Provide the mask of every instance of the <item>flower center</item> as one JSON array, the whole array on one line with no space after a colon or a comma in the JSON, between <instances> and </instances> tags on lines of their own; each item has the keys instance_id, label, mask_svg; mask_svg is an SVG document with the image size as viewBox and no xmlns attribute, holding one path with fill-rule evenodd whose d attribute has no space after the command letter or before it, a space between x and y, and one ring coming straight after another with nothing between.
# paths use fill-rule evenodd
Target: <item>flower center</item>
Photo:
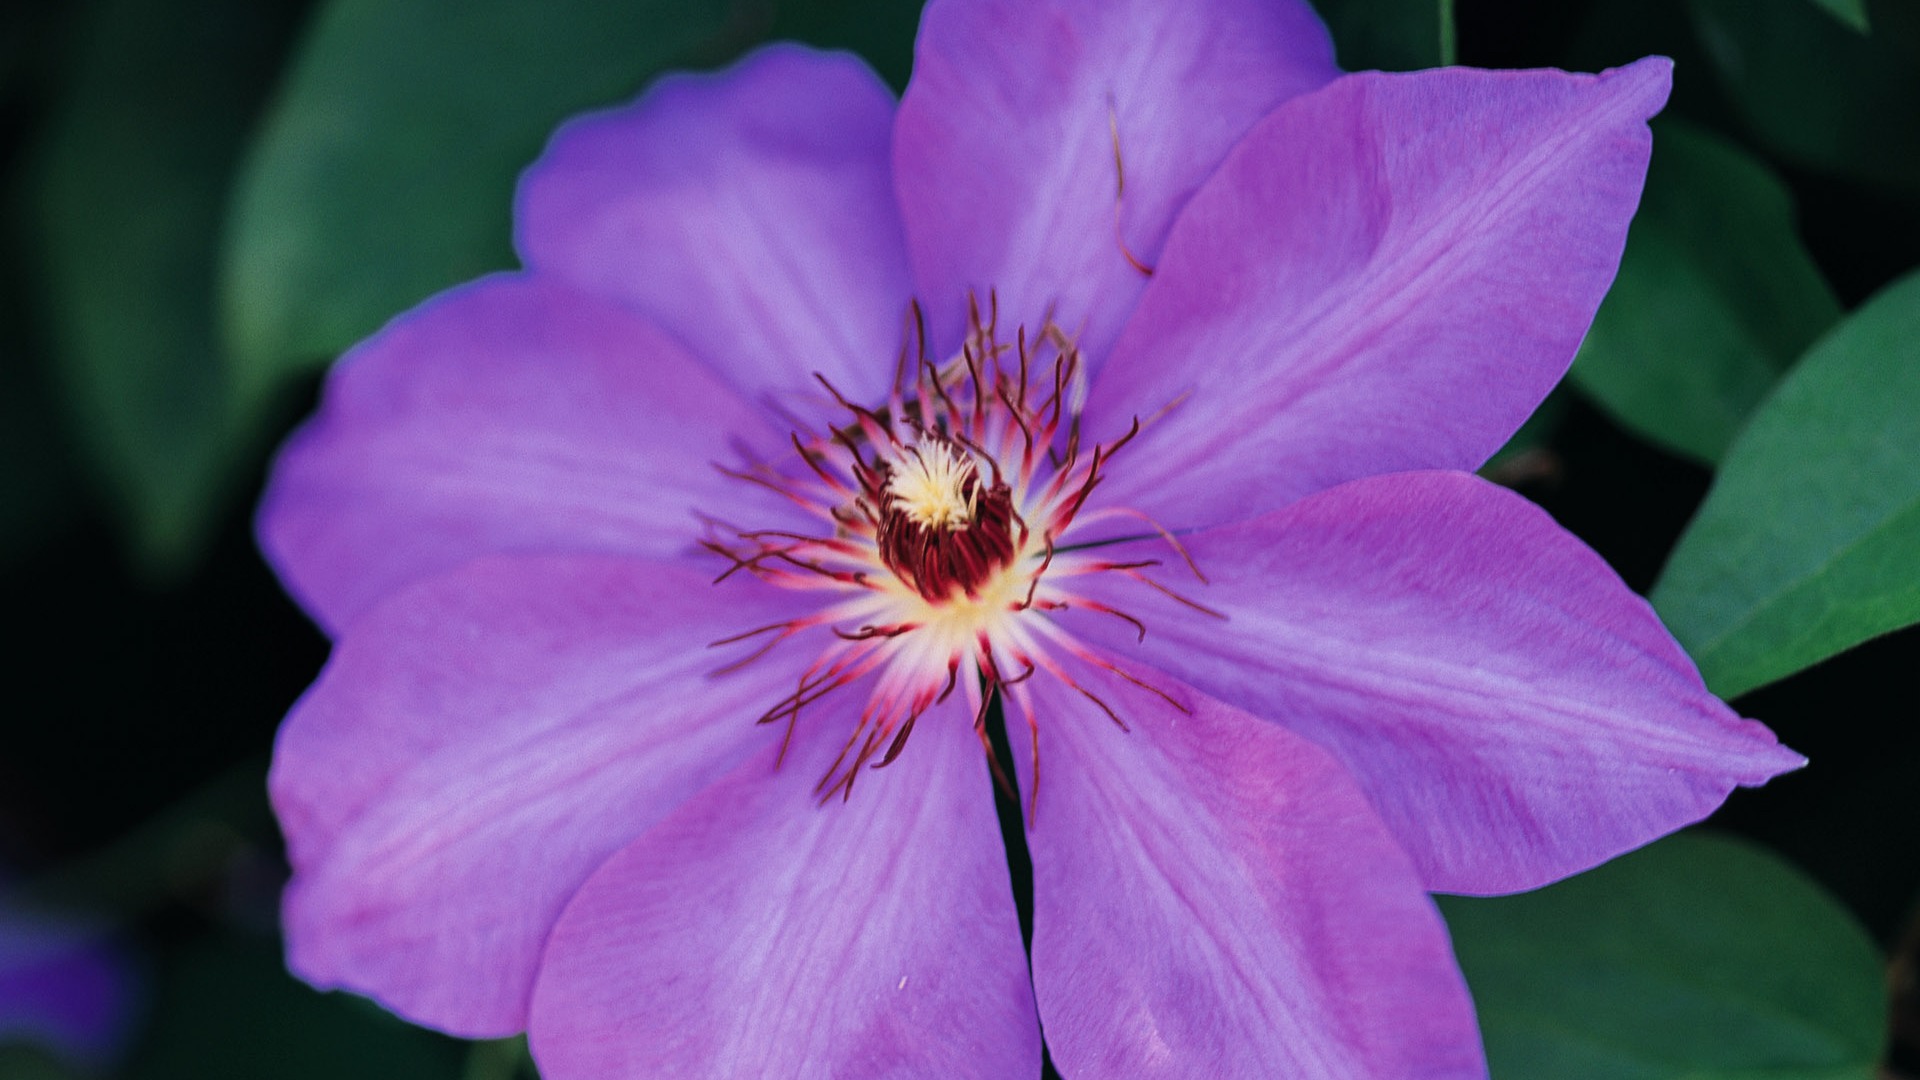
<instances>
[{"instance_id":1,"label":"flower center","mask_svg":"<svg viewBox=\"0 0 1920 1080\"><path fill-rule=\"evenodd\" d=\"M937 435L923 435L917 443L891 465L886 487L889 514L904 517L909 524L931 530L964 530L972 520L978 488L978 470L972 459L963 451L956 451L948 441Z\"/></svg>"},{"instance_id":2,"label":"flower center","mask_svg":"<svg viewBox=\"0 0 1920 1080\"><path fill-rule=\"evenodd\" d=\"M731 562L721 581L743 572L777 587L827 594L827 601L810 614L748 631L715 645L771 636L737 668L810 628L829 631L792 693L761 716L760 723L786 722L789 739L801 710L840 688L871 678L869 697L839 759L821 783L822 796L848 793L861 765L883 766L897 757L920 715L957 692L965 694L984 742L987 706L998 691L1025 694L1020 684L1041 670L1088 696L1119 724L1119 716L1060 662L1064 654L1135 681L1078 644L1051 616L1070 607L1105 612L1145 632L1137 619L1071 589L1073 577L1099 572L1121 573L1167 591L1141 573L1159 560L1114 561L1087 544L1142 536L1067 537L1099 521L1129 516L1180 549L1164 531L1129 509L1082 512L1114 455L1138 433L1139 422L1106 443L1083 441L1078 408L1086 374L1074 339L1050 321L1030 336L1023 327L1007 342L974 306L960 354L940 363L926 357L918 309L892 393L878 406L857 405L822 380L846 419L819 432L795 432L792 455L728 473L774 490L813 512L821 527L815 532L748 530L714 524L703 545Z\"/></svg>"},{"instance_id":3,"label":"flower center","mask_svg":"<svg viewBox=\"0 0 1920 1080\"><path fill-rule=\"evenodd\" d=\"M887 464L883 504L878 510L877 547L882 562L927 602L940 603L960 593L973 598L992 575L1008 566L1016 555L1011 491L1003 481L983 488L971 453L930 432Z\"/></svg>"}]
</instances>

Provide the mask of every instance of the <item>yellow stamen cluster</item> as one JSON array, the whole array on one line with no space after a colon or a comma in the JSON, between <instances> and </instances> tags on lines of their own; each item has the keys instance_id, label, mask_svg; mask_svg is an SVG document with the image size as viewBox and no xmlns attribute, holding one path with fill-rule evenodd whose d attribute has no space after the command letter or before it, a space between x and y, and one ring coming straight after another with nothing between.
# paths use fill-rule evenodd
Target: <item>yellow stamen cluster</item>
<instances>
[{"instance_id":1,"label":"yellow stamen cluster","mask_svg":"<svg viewBox=\"0 0 1920 1080\"><path fill-rule=\"evenodd\" d=\"M977 487L977 468L971 456L956 450L942 438L923 435L913 447L907 449L892 465L885 489L891 505L916 524L928 529L958 530L967 527L973 520Z\"/></svg>"}]
</instances>

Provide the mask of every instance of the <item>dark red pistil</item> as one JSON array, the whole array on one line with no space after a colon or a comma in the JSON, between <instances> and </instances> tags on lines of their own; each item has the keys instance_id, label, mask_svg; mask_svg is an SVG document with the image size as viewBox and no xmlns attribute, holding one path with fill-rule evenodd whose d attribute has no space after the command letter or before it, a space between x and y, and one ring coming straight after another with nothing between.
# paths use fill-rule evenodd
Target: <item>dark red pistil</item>
<instances>
[{"instance_id":1,"label":"dark red pistil","mask_svg":"<svg viewBox=\"0 0 1920 1080\"><path fill-rule=\"evenodd\" d=\"M920 522L889 500L879 515L877 546L883 562L930 603L949 599L957 589L971 597L992 574L1012 563L1015 554L1014 515L1010 490L1003 481L981 488L978 478L968 478L966 495L973 501L974 510L968 523L957 527L930 526Z\"/></svg>"}]
</instances>

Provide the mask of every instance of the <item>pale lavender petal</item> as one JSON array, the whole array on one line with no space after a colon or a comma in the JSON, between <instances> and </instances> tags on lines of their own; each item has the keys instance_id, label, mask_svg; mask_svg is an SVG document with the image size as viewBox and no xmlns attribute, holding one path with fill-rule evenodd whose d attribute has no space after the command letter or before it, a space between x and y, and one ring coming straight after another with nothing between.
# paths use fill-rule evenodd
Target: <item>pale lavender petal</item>
<instances>
[{"instance_id":1,"label":"pale lavender petal","mask_svg":"<svg viewBox=\"0 0 1920 1080\"><path fill-rule=\"evenodd\" d=\"M1299 0L1219 0L1203 4L1149 0L933 0L923 14L913 78L900 108L893 156L920 298L931 308L942 347L954 347L968 292L996 293L1003 314L1032 326L1051 311L1097 362L1137 300L1146 278L1127 258L1155 262L1175 214L1238 138L1278 103L1323 84L1337 74L1330 41L1312 9ZM1126 186L1116 225L1116 131Z\"/></svg>"},{"instance_id":2,"label":"pale lavender petal","mask_svg":"<svg viewBox=\"0 0 1920 1080\"><path fill-rule=\"evenodd\" d=\"M1127 609L1148 625L1144 642L1082 615L1081 632L1249 712L1279 723L1330 749L1347 764L1434 891L1493 893L1534 888L1638 846L1711 813L1735 785L1753 785L1805 763L1760 724L1740 718L1704 687L1693 665L1646 604L1596 555L1525 499L1467 474L1413 472L1355 481L1250 521L1182 538L1210 584L1178 583L1189 596L1225 615L1223 622L1148 592L1088 581L1089 593Z\"/></svg>"},{"instance_id":3,"label":"pale lavender petal","mask_svg":"<svg viewBox=\"0 0 1920 1080\"><path fill-rule=\"evenodd\" d=\"M1651 141L1645 121L1665 103L1671 61L1652 58L1600 75L1462 70L1352 75L1282 106L1250 133L1178 219L1153 281L1089 400L1088 428L1097 438L1175 406L1150 425L1108 482L1109 498L1147 511L1169 528L1199 527L1250 515L1349 479L1404 469L1477 467L1506 440L1566 370L1614 273L1642 185Z\"/></svg>"},{"instance_id":4,"label":"pale lavender petal","mask_svg":"<svg viewBox=\"0 0 1920 1080\"><path fill-rule=\"evenodd\" d=\"M804 721L782 766L765 753L706 791L613 858L582 888L553 932L535 994L530 1034L534 1056L547 1080L594 1080L615 1076L841 1078L922 1077L1033 1078L1040 1072L1040 1038L984 756L965 710L950 703L923 716L905 751L891 766L862 775L848 799L820 803L813 789L845 739L859 705L850 687L839 709L830 698L814 722Z\"/></svg>"},{"instance_id":5,"label":"pale lavender petal","mask_svg":"<svg viewBox=\"0 0 1920 1080\"><path fill-rule=\"evenodd\" d=\"M777 728L755 726L755 717L789 691L805 658L785 663L778 652L722 678L711 674L741 651L708 648L717 639L793 616L794 595L747 582L714 584L688 568L624 557L521 557L486 558L394 594L356 621L280 731L269 786L295 872L283 903L290 967L315 986L347 988L372 997L412 1020L468 1037L502 1036L522 1029L539 951L564 902L602 861L699 789L780 736Z\"/></svg>"},{"instance_id":6,"label":"pale lavender petal","mask_svg":"<svg viewBox=\"0 0 1920 1080\"><path fill-rule=\"evenodd\" d=\"M1040 742L1040 786L1029 833L1034 869L1033 975L1052 1059L1067 1077L1186 1076L1339 1080L1361 1077L1485 1077L1472 1008L1442 923L1409 863L1342 766L1305 740L1163 679L1158 683L1183 709L1112 677L1088 671L1077 677L1131 725L1125 733L1082 696L1040 675L1030 682ZM1030 792L1033 769L1016 753Z\"/></svg>"},{"instance_id":7,"label":"pale lavender petal","mask_svg":"<svg viewBox=\"0 0 1920 1080\"><path fill-rule=\"evenodd\" d=\"M513 551L597 551L662 556L691 551L701 531L696 510L726 518L745 505L778 515L775 501L752 485L720 474L713 463L736 461L738 447L779 448L779 430L648 323L559 284L502 275L453 290L396 320L336 365L319 412L282 450L259 513L260 544L287 588L332 632L389 591L480 555Z\"/></svg>"},{"instance_id":8,"label":"pale lavender petal","mask_svg":"<svg viewBox=\"0 0 1920 1080\"><path fill-rule=\"evenodd\" d=\"M812 373L821 372L854 397L874 398L888 388L902 336L911 285L890 176L889 143L895 105L891 92L855 57L781 45L762 49L719 74L669 76L630 106L577 119L562 127L541 159L523 177L517 208L517 246L529 266L625 303L666 327L748 394L819 392Z\"/></svg>"}]
</instances>

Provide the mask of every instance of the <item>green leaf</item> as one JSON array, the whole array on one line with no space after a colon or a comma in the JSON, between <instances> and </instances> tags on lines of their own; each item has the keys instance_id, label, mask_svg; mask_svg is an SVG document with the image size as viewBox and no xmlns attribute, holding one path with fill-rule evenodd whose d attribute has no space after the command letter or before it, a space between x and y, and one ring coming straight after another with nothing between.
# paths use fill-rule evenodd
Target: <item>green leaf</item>
<instances>
[{"instance_id":1,"label":"green leaf","mask_svg":"<svg viewBox=\"0 0 1920 1080\"><path fill-rule=\"evenodd\" d=\"M1777 388L1730 449L1712 489L1680 540L1652 595L1654 604L1716 692L1729 697L1792 673L1867 639L1920 620L1920 272L1888 286L1819 342Z\"/></svg>"},{"instance_id":2,"label":"green leaf","mask_svg":"<svg viewBox=\"0 0 1920 1080\"><path fill-rule=\"evenodd\" d=\"M1455 63L1453 0L1315 0L1315 6L1332 35L1339 64L1347 70L1379 69L1393 71L1416 70Z\"/></svg>"},{"instance_id":3,"label":"green leaf","mask_svg":"<svg viewBox=\"0 0 1920 1080\"><path fill-rule=\"evenodd\" d=\"M1670 451L1707 463L1715 462L1782 372L1841 315L1837 301L1795 235L1790 194L1766 168L1725 140L1674 119L1655 122L1655 148L1645 191L1614 286L1599 311L1571 373L1576 384L1624 426Z\"/></svg>"},{"instance_id":4,"label":"green leaf","mask_svg":"<svg viewBox=\"0 0 1920 1080\"><path fill-rule=\"evenodd\" d=\"M817 47L849 50L860 54L898 93L904 90L911 69L912 51L921 11L919 0L812 0L802 3L778 3L767 38L778 40L798 40Z\"/></svg>"},{"instance_id":5,"label":"green leaf","mask_svg":"<svg viewBox=\"0 0 1920 1080\"><path fill-rule=\"evenodd\" d=\"M0 364L0 570L5 568L63 529L77 513L76 485L68 437L38 356L20 354ZM22 341L21 319L16 309L22 290L9 273L0 279L0 340Z\"/></svg>"},{"instance_id":6,"label":"green leaf","mask_svg":"<svg viewBox=\"0 0 1920 1080\"><path fill-rule=\"evenodd\" d=\"M538 1080L537 1071L530 1056L525 1035L506 1038L473 1042L469 1047L460 1080Z\"/></svg>"},{"instance_id":7,"label":"green leaf","mask_svg":"<svg viewBox=\"0 0 1920 1080\"><path fill-rule=\"evenodd\" d=\"M212 283L217 236L229 182L287 31L272 8L239 0L107 0L83 29L71 83L30 166L29 202L43 251L48 328L58 360L57 376L81 445L130 531L137 563L162 574L184 569L237 476L258 429L258 405L234 398L215 342Z\"/></svg>"},{"instance_id":8,"label":"green leaf","mask_svg":"<svg viewBox=\"0 0 1920 1080\"><path fill-rule=\"evenodd\" d=\"M45 1051L30 1045L0 1042L0 1078L7 1080L85 1080L82 1074L61 1063Z\"/></svg>"},{"instance_id":9,"label":"green leaf","mask_svg":"<svg viewBox=\"0 0 1920 1080\"><path fill-rule=\"evenodd\" d=\"M575 112L627 100L664 67L723 56L732 28L725 3L667 0L527 2L516 0L331 0L321 10L243 175L229 227L222 276L225 334L250 384L272 385L289 371L325 362L391 317L440 289L515 262L510 245L511 201L517 174L537 157L555 126Z\"/></svg>"},{"instance_id":10,"label":"green leaf","mask_svg":"<svg viewBox=\"0 0 1920 1080\"><path fill-rule=\"evenodd\" d=\"M1881 1048L1885 1003L1881 960L1872 942L1844 909L1784 861L1746 842L1701 833L1669 838L1570 880L1529 894L1493 899L1440 897L1459 959L1475 997L1494 1080L1558 1077L1602 1080L1870 1080Z\"/></svg>"},{"instance_id":11,"label":"green leaf","mask_svg":"<svg viewBox=\"0 0 1920 1080\"><path fill-rule=\"evenodd\" d=\"M1869 31L1868 15L1864 0L1811 0L1817 5L1851 29L1863 34Z\"/></svg>"},{"instance_id":12,"label":"green leaf","mask_svg":"<svg viewBox=\"0 0 1920 1080\"><path fill-rule=\"evenodd\" d=\"M1920 111L1920 6L1886 5L1871 37L1853 31L1805 0L1688 0L1687 8L1720 83L1748 128L1773 150L1803 166L1910 189L1920 185L1920 126L1912 120Z\"/></svg>"},{"instance_id":13,"label":"green leaf","mask_svg":"<svg viewBox=\"0 0 1920 1080\"><path fill-rule=\"evenodd\" d=\"M320 994L289 977L273 941L229 939L180 950L164 964L157 981L148 1032L127 1074L135 1080L255 1080L266 1076L281 1080L455 1080L461 1075L464 1045L409 1025L364 1000L339 993Z\"/></svg>"}]
</instances>

